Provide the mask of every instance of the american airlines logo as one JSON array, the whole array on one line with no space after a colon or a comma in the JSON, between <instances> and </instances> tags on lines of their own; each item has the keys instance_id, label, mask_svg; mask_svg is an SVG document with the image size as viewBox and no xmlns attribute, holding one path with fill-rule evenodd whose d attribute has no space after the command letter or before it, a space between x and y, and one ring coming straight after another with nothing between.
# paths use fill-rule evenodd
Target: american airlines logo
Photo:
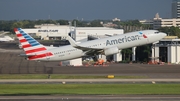
<instances>
[{"instance_id":1,"label":"american airlines logo","mask_svg":"<svg viewBox=\"0 0 180 101\"><path fill-rule=\"evenodd\" d=\"M131 42L137 40L141 39L140 38L140 36L139 35L136 35L132 36L127 36L129 37L125 36L125 37L112 40L107 40L106 42L106 46L111 45L119 44L127 42Z\"/></svg>"},{"instance_id":2,"label":"american airlines logo","mask_svg":"<svg viewBox=\"0 0 180 101\"><path fill-rule=\"evenodd\" d=\"M141 32L138 33L140 34L145 38L147 38L147 36Z\"/></svg>"}]
</instances>

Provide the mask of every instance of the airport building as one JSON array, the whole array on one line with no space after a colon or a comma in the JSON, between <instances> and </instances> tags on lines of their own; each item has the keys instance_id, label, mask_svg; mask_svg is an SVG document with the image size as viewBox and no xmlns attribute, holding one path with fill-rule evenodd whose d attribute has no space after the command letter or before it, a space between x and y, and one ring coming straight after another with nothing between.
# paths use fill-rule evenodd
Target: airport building
<instances>
[{"instance_id":1,"label":"airport building","mask_svg":"<svg viewBox=\"0 0 180 101\"><path fill-rule=\"evenodd\" d=\"M153 25L153 20L140 20L139 22L142 24L147 25Z\"/></svg>"},{"instance_id":2,"label":"airport building","mask_svg":"<svg viewBox=\"0 0 180 101\"><path fill-rule=\"evenodd\" d=\"M180 18L180 0L173 0L172 5L172 18Z\"/></svg>"},{"instance_id":3,"label":"airport building","mask_svg":"<svg viewBox=\"0 0 180 101\"><path fill-rule=\"evenodd\" d=\"M159 14L157 13L153 19L154 20L140 20L140 23L144 24L147 25L145 24L152 25L153 25L153 29L158 29L162 27L170 27L174 26L175 27L179 27L180 29L180 19L178 18L166 19L160 18Z\"/></svg>"},{"instance_id":4,"label":"airport building","mask_svg":"<svg viewBox=\"0 0 180 101\"><path fill-rule=\"evenodd\" d=\"M180 62L180 38L179 40L177 36L168 36L166 37L158 42L159 43L154 43L153 47L152 48L152 56L155 60L159 61L160 60L164 62L179 64Z\"/></svg>"},{"instance_id":5,"label":"airport building","mask_svg":"<svg viewBox=\"0 0 180 101\"><path fill-rule=\"evenodd\" d=\"M155 64L159 62L163 62L176 64L180 64L180 38L179 40L177 36L168 36L164 38L157 42L153 43L152 42L151 53L151 57L149 57L153 64ZM132 50L133 54L132 55L132 61L136 61L138 57L136 57L136 48L138 47L133 47Z\"/></svg>"},{"instance_id":6,"label":"airport building","mask_svg":"<svg viewBox=\"0 0 180 101\"><path fill-rule=\"evenodd\" d=\"M171 10L172 14L172 19L164 19L160 18L159 14L158 13L156 14L154 20L153 18L153 23L154 29L157 29L161 27L169 27L173 26L176 27L180 27L180 18L179 20L180 16L180 0L172 0L172 10L171 8L172 12Z\"/></svg>"},{"instance_id":7,"label":"airport building","mask_svg":"<svg viewBox=\"0 0 180 101\"><path fill-rule=\"evenodd\" d=\"M170 19L164 19L160 18L158 12L155 16L153 23L154 21L153 25L154 23L153 27L154 25L154 29L159 29L161 27L172 27L172 26L176 27L180 27L180 19L176 18Z\"/></svg>"},{"instance_id":8,"label":"airport building","mask_svg":"<svg viewBox=\"0 0 180 101\"><path fill-rule=\"evenodd\" d=\"M124 30L122 29L117 29L105 27L76 27L76 28L72 26L64 25L45 24L42 25L35 25L35 29L24 29L24 31L28 32L26 33L35 34L43 40L66 40L67 37L70 33L71 31L71 36L77 41L86 41L88 40L88 36L91 37L97 37L101 38L107 36L111 36L119 34L123 34L124 32Z\"/></svg>"}]
</instances>

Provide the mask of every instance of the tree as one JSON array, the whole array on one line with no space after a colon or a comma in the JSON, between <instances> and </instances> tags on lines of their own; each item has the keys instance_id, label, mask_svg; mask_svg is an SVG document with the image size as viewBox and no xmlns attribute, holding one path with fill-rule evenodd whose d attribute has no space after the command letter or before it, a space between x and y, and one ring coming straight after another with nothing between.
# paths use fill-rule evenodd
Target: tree
<instances>
[{"instance_id":1,"label":"tree","mask_svg":"<svg viewBox=\"0 0 180 101\"><path fill-rule=\"evenodd\" d=\"M166 33L170 36L178 36L180 39L180 31L179 27L175 27L173 26L171 27L162 27L158 29L160 31Z\"/></svg>"},{"instance_id":2,"label":"tree","mask_svg":"<svg viewBox=\"0 0 180 101\"><path fill-rule=\"evenodd\" d=\"M76 26L79 27L86 27L87 26L87 22L84 21L74 20L71 22L74 23L76 22Z\"/></svg>"},{"instance_id":3,"label":"tree","mask_svg":"<svg viewBox=\"0 0 180 101\"><path fill-rule=\"evenodd\" d=\"M130 60L131 56L133 53L131 49L132 48L127 48L129 49L123 49L121 50L121 54L123 54L123 59L128 61L132 60L131 59ZM127 58L127 56L128 56L128 57Z\"/></svg>"},{"instance_id":4,"label":"tree","mask_svg":"<svg viewBox=\"0 0 180 101\"><path fill-rule=\"evenodd\" d=\"M145 60L147 63L151 54L151 45L145 45L143 46L144 48L143 52L145 53L147 57L146 58Z\"/></svg>"},{"instance_id":5,"label":"tree","mask_svg":"<svg viewBox=\"0 0 180 101\"><path fill-rule=\"evenodd\" d=\"M114 22L113 23L118 25L118 28L123 29L124 29L125 34L126 32L130 32L140 30L141 30L145 29L143 30L148 29L152 29L152 26L148 25L144 25L139 22L139 20L126 20L128 21Z\"/></svg>"},{"instance_id":6,"label":"tree","mask_svg":"<svg viewBox=\"0 0 180 101\"><path fill-rule=\"evenodd\" d=\"M57 20L56 23L62 25L69 25L68 21L69 22L70 21L66 20Z\"/></svg>"},{"instance_id":7,"label":"tree","mask_svg":"<svg viewBox=\"0 0 180 101\"><path fill-rule=\"evenodd\" d=\"M151 48L152 44L147 44L149 45L138 46L136 49L136 57L137 61L143 62L147 61L146 62L148 61L150 56L151 56L151 53L152 49Z\"/></svg>"},{"instance_id":8,"label":"tree","mask_svg":"<svg viewBox=\"0 0 180 101\"><path fill-rule=\"evenodd\" d=\"M121 52L122 56L123 54L123 59L126 60L126 49L122 49Z\"/></svg>"},{"instance_id":9,"label":"tree","mask_svg":"<svg viewBox=\"0 0 180 101\"><path fill-rule=\"evenodd\" d=\"M89 27L103 27L103 25L99 23L102 21L98 20L93 20L95 21L91 21Z\"/></svg>"}]
</instances>

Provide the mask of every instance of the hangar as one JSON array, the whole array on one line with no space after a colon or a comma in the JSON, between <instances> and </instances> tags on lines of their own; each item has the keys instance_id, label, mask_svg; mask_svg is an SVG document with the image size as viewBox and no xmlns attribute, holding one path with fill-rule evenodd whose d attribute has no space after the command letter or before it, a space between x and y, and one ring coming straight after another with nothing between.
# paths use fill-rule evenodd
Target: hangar
<instances>
[{"instance_id":1,"label":"hangar","mask_svg":"<svg viewBox=\"0 0 180 101\"><path fill-rule=\"evenodd\" d=\"M72 35L71 36L77 41L86 41L88 40L88 36L91 37L96 37L100 38L106 36L111 36L119 34L123 34L124 32L124 30L122 29L117 29L105 27L77 27L66 25L61 25L47 24L44 24L40 25L35 25L35 28L33 29L22 29L28 33L33 34L37 34L35 35L39 37L43 40L65 40L69 32L70 33L71 31Z\"/></svg>"}]
</instances>

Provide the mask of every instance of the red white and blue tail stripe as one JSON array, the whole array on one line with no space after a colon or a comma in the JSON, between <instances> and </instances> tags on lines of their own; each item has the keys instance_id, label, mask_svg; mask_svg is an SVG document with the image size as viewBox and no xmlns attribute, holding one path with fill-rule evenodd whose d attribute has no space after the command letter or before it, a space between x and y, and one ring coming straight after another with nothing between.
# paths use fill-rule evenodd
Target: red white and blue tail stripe
<instances>
[{"instance_id":1,"label":"red white and blue tail stripe","mask_svg":"<svg viewBox=\"0 0 180 101\"><path fill-rule=\"evenodd\" d=\"M47 49L44 45L41 44L33 38L28 34L25 32L20 28L14 28L14 30L18 39L19 39L19 41L22 47L25 52L26 55L29 60L38 60L47 59L45 58L49 57L53 55L50 51L49 53Z\"/></svg>"}]
</instances>

